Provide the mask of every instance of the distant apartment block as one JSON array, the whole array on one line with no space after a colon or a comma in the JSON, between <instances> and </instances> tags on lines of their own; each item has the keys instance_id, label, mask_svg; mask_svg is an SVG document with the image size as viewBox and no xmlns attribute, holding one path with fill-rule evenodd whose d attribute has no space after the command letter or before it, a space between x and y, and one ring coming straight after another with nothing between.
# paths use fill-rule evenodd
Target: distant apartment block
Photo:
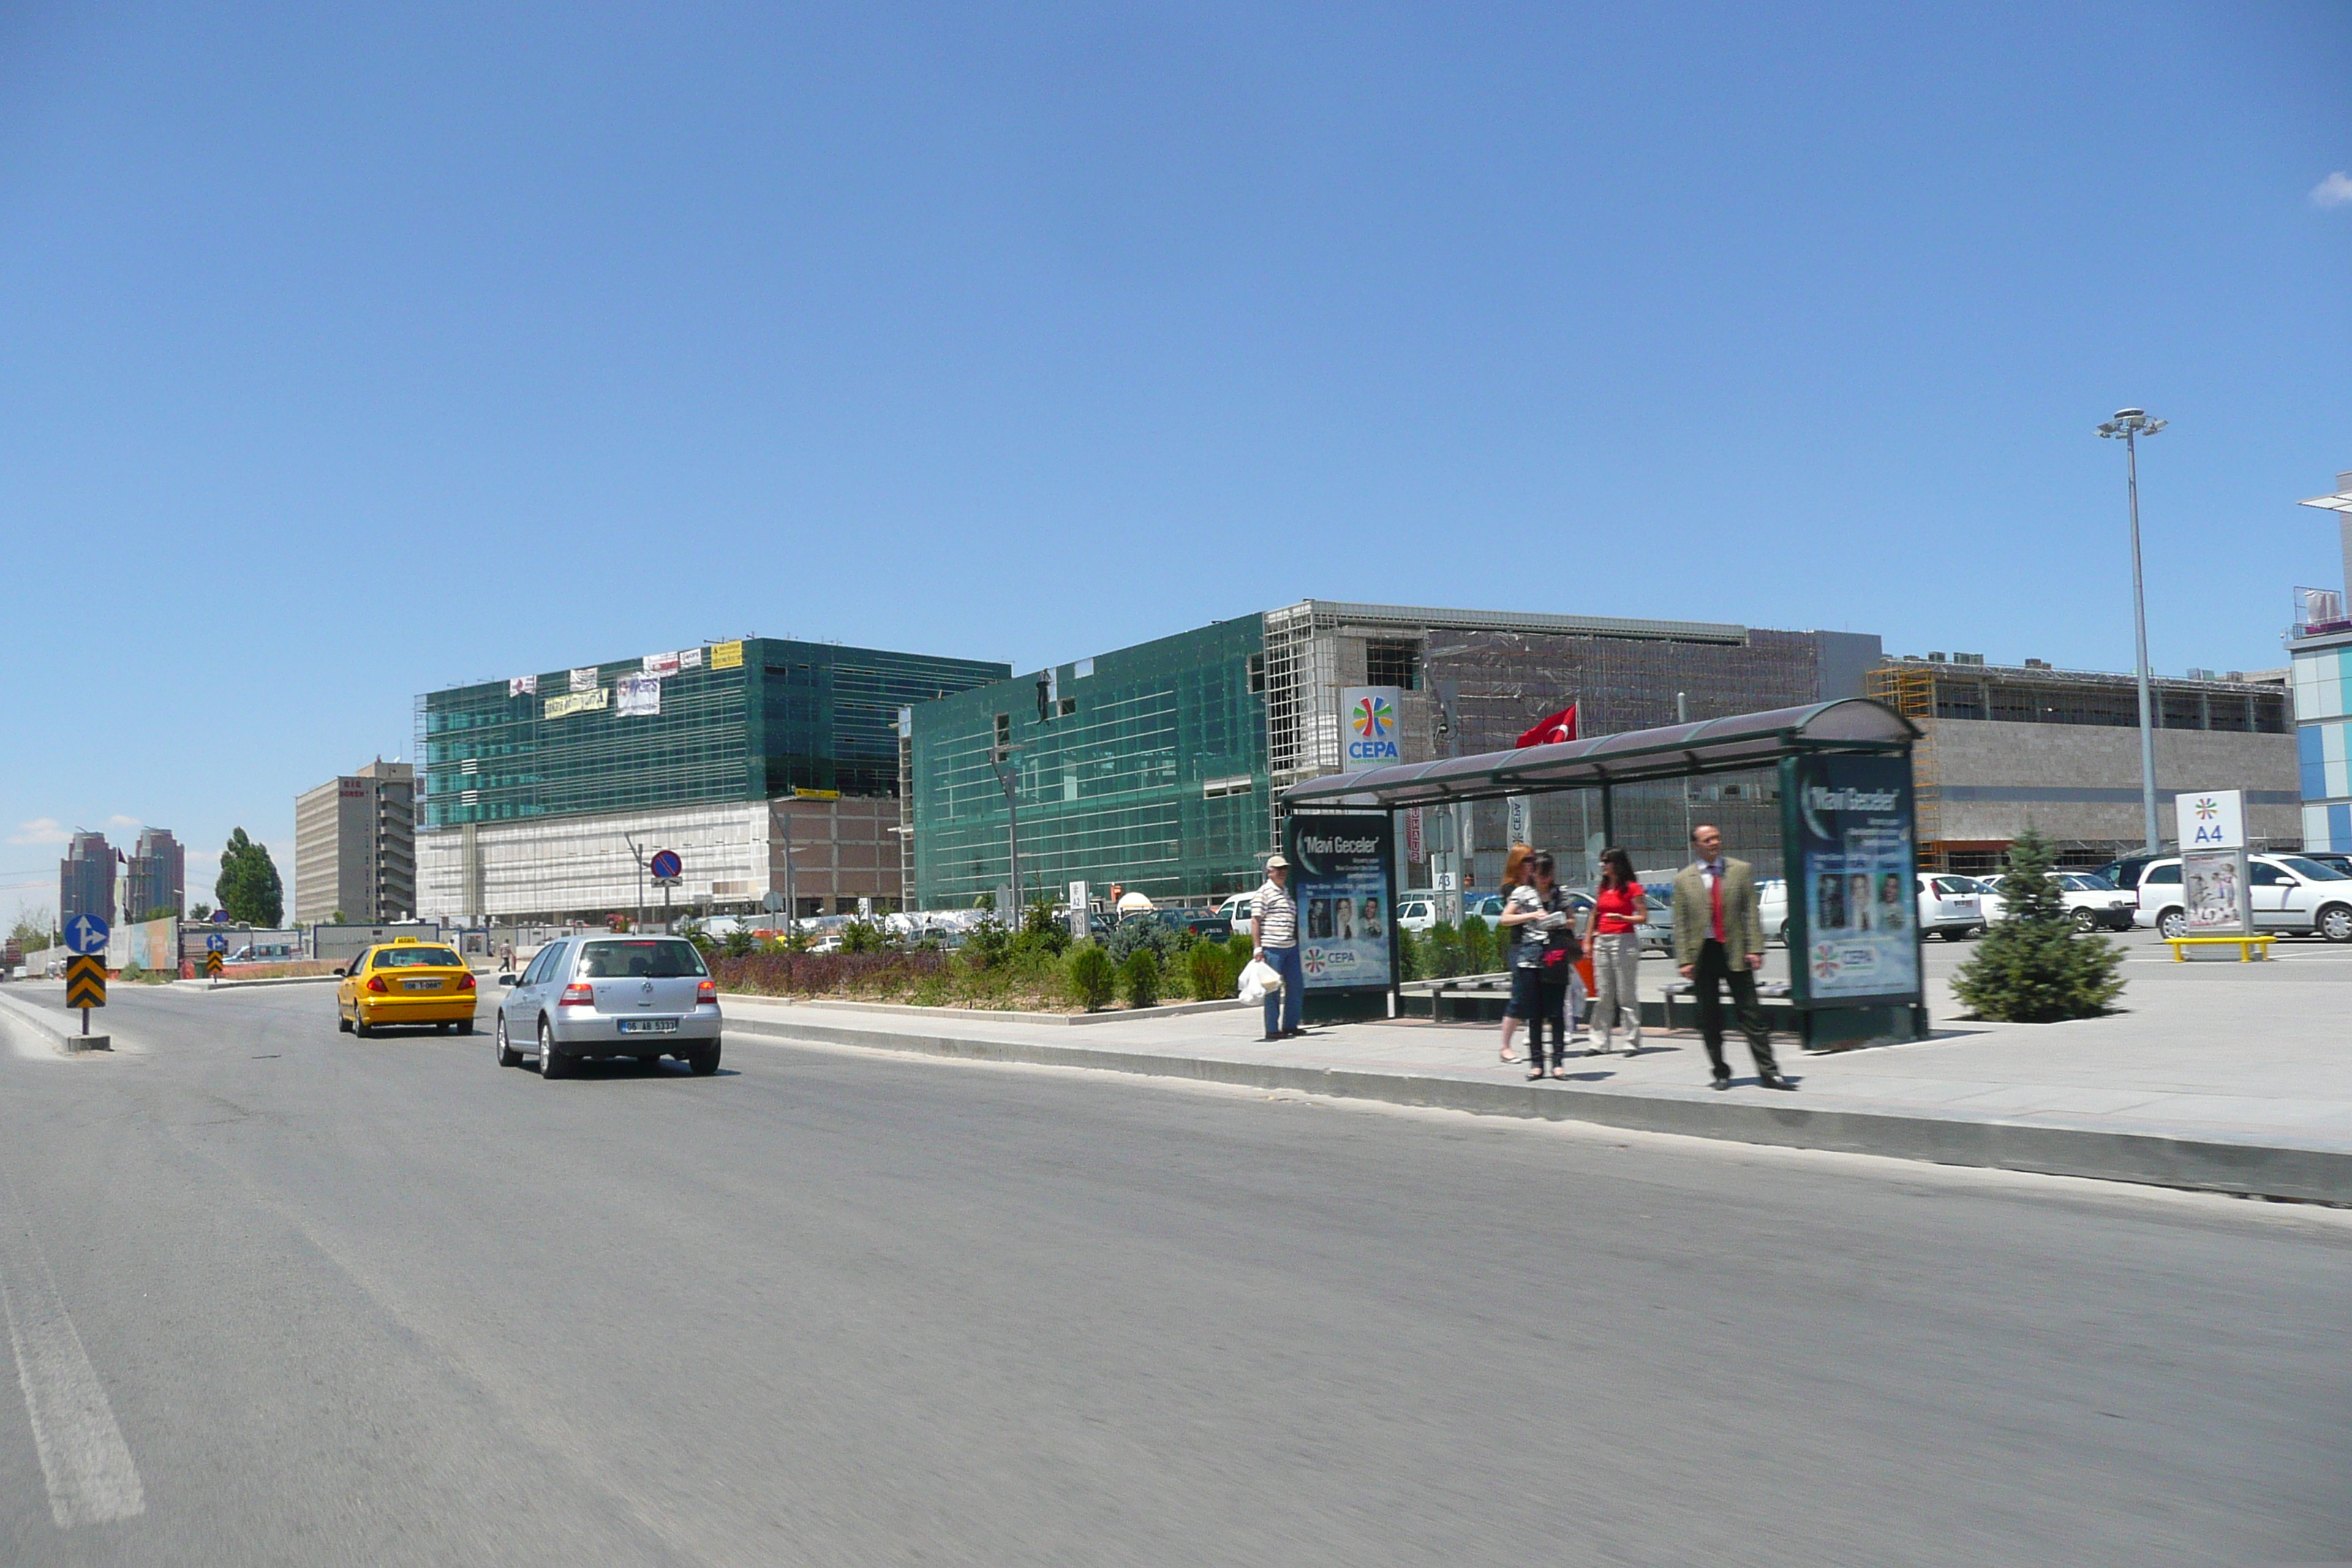
<instances>
[{"instance_id":1,"label":"distant apartment block","mask_svg":"<svg viewBox=\"0 0 2352 1568\"><path fill-rule=\"evenodd\" d=\"M378 759L353 773L330 781L297 797L294 918L299 924L331 923L339 912L351 923L370 924L405 920L416 908L415 773L411 764Z\"/></svg>"},{"instance_id":2,"label":"distant apartment block","mask_svg":"<svg viewBox=\"0 0 2352 1568\"><path fill-rule=\"evenodd\" d=\"M118 916L115 903L117 853L101 833L78 831L71 838L67 856L60 862L58 916L61 927L79 915L89 915L110 922Z\"/></svg>"},{"instance_id":3,"label":"distant apartment block","mask_svg":"<svg viewBox=\"0 0 2352 1568\"><path fill-rule=\"evenodd\" d=\"M140 920L161 909L176 917L185 913L185 850L168 829L143 828L126 863L121 909L127 919Z\"/></svg>"}]
</instances>

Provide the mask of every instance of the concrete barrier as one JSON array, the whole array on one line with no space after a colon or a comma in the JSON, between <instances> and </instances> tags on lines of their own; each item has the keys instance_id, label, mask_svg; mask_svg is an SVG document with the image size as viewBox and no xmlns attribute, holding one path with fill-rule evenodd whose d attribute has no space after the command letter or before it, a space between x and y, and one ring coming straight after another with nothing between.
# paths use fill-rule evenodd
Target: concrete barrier
<instances>
[{"instance_id":1,"label":"concrete barrier","mask_svg":"<svg viewBox=\"0 0 2352 1568\"><path fill-rule=\"evenodd\" d=\"M0 1007L5 1007L7 1020L23 1026L41 1037L60 1054L74 1055L88 1051L111 1051L110 1034L97 1031L86 1036L79 1033L82 1019L78 1012L71 1015L55 1015L0 992Z\"/></svg>"}]
</instances>

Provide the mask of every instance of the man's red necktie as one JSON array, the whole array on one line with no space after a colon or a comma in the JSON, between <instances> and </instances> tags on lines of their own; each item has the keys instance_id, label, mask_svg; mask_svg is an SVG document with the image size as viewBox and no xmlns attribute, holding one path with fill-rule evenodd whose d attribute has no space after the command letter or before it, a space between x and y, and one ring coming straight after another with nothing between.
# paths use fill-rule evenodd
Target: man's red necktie
<instances>
[{"instance_id":1,"label":"man's red necktie","mask_svg":"<svg viewBox=\"0 0 2352 1568\"><path fill-rule=\"evenodd\" d=\"M1724 928L1722 893L1722 875L1720 870L1709 875L1709 885L1713 938L1719 943L1724 941Z\"/></svg>"}]
</instances>

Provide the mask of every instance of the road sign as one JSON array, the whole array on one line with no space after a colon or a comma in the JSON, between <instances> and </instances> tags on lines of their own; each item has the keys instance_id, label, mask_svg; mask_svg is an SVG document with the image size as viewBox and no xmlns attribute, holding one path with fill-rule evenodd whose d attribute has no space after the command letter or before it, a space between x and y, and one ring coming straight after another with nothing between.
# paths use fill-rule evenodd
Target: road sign
<instances>
[{"instance_id":1,"label":"road sign","mask_svg":"<svg viewBox=\"0 0 2352 1568\"><path fill-rule=\"evenodd\" d=\"M227 939L224 933L213 933L206 937L206 950L211 952L226 952L227 946Z\"/></svg>"},{"instance_id":2,"label":"road sign","mask_svg":"<svg viewBox=\"0 0 2352 1568\"><path fill-rule=\"evenodd\" d=\"M207 950L205 957L205 970L208 976L216 977L224 971L224 954L218 948Z\"/></svg>"},{"instance_id":3,"label":"road sign","mask_svg":"<svg viewBox=\"0 0 2352 1568\"><path fill-rule=\"evenodd\" d=\"M675 880L681 876L682 865L679 856L674 851L665 849L656 851L650 858L648 868L652 876L657 880Z\"/></svg>"},{"instance_id":4,"label":"road sign","mask_svg":"<svg viewBox=\"0 0 2352 1568\"><path fill-rule=\"evenodd\" d=\"M782 912L785 906L785 897L781 891L771 889L763 897L763 909L770 913Z\"/></svg>"},{"instance_id":5,"label":"road sign","mask_svg":"<svg viewBox=\"0 0 2352 1568\"><path fill-rule=\"evenodd\" d=\"M110 935L108 921L97 917L82 913L67 923L64 933L66 945L70 954L80 955L104 952Z\"/></svg>"},{"instance_id":6,"label":"road sign","mask_svg":"<svg viewBox=\"0 0 2352 1568\"><path fill-rule=\"evenodd\" d=\"M93 955L76 955L68 959L66 974L67 1004L69 1007L85 1008L106 1006L107 974L103 958Z\"/></svg>"},{"instance_id":7,"label":"road sign","mask_svg":"<svg viewBox=\"0 0 2352 1568\"><path fill-rule=\"evenodd\" d=\"M225 924L228 922L229 917L228 912L224 909L215 909L209 917L211 923Z\"/></svg>"}]
</instances>

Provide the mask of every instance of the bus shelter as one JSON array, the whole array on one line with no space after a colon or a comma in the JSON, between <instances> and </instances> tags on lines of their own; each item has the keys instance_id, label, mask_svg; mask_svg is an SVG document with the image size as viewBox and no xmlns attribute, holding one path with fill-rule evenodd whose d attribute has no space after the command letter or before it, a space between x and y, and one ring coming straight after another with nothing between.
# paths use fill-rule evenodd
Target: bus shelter
<instances>
[{"instance_id":1,"label":"bus shelter","mask_svg":"<svg viewBox=\"0 0 2352 1568\"><path fill-rule=\"evenodd\" d=\"M1598 792L1603 837L1615 844L1615 790L1627 785L1765 770L1776 775L1788 916L1790 993L1807 1049L1927 1037L1917 910L1912 747L1921 733L1910 721L1874 700L1856 698L1493 752L1341 773L1296 784L1283 791L1284 843L1299 903L1308 1016L1329 1020L1394 1013L1400 984L1395 922L1377 916L1395 908L1396 814L1410 808L1574 790Z\"/></svg>"}]
</instances>

